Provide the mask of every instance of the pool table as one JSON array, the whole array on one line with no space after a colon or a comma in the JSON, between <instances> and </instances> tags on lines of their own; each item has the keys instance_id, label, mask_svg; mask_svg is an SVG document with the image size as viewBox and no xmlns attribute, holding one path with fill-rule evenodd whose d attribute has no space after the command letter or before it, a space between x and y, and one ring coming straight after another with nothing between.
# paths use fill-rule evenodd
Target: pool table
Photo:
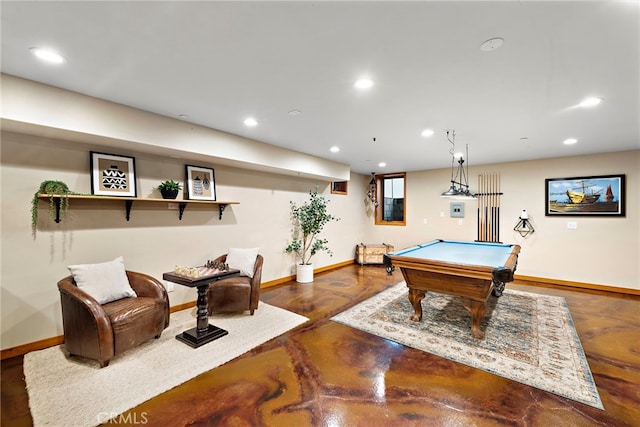
<instances>
[{"instance_id":1,"label":"pool table","mask_svg":"<svg viewBox=\"0 0 640 427\"><path fill-rule=\"evenodd\" d=\"M421 302L427 291L458 296L462 297L466 308L470 311L472 318L471 334L473 338L484 339L484 332L480 327L480 323L486 312L486 302L491 294L497 297L501 296L506 282L513 281L520 249L520 245L495 243L445 240L440 239L384 255L384 264L389 275L396 266L400 268L409 290L409 299L415 312L409 317L413 321L422 321L422 309Z\"/></svg>"}]
</instances>

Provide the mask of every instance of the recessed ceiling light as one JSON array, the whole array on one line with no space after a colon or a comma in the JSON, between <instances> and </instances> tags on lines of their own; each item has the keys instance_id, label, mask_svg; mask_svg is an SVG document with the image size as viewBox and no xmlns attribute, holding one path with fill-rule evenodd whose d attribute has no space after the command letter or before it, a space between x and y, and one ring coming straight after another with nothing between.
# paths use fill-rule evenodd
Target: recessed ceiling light
<instances>
[{"instance_id":1,"label":"recessed ceiling light","mask_svg":"<svg viewBox=\"0 0 640 427\"><path fill-rule=\"evenodd\" d=\"M385 162L381 162L377 165L380 167L386 167L386 163Z\"/></svg>"},{"instance_id":2,"label":"recessed ceiling light","mask_svg":"<svg viewBox=\"0 0 640 427\"><path fill-rule=\"evenodd\" d=\"M425 129L421 132L421 136L425 137L429 137L434 135L434 131L431 129Z\"/></svg>"},{"instance_id":3,"label":"recessed ceiling light","mask_svg":"<svg viewBox=\"0 0 640 427\"><path fill-rule=\"evenodd\" d=\"M61 55L53 50L42 48L35 47L31 47L29 50L33 55L42 60L51 63L56 64L60 64L65 62L65 58Z\"/></svg>"},{"instance_id":4,"label":"recessed ceiling light","mask_svg":"<svg viewBox=\"0 0 640 427\"><path fill-rule=\"evenodd\" d=\"M354 83L354 87L358 89L369 89L374 86L375 83L369 78L361 78Z\"/></svg>"},{"instance_id":5,"label":"recessed ceiling light","mask_svg":"<svg viewBox=\"0 0 640 427\"><path fill-rule=\"evenodd\" d=\"M257 125L258 123L256 119L252 117L249 117L244 120L244 124L249 127L253 127Z\"/></svg>"},{"instance_id":6,"label":"recessed ceiling light","mask_svg":"<svg viewBox=\"0 0 640 427\"><path fill-rule=\"evenodd\" d=\"M180 119L185 120L189 118L189 116L184 114L181 114L177 117Z\"/></svg>"},{"instance_id":7,"label":"recessed ceiling light","mask_svg":"<svg viewBox=\"0 0 640 427\"><path fill-rule=\"evenodd\" d=\"M566 145L571 145L576 143L579 141L575 138L569 138L565 140L562 142Z\"/></svg>"},{"instance_id":8,"label":"recessed ceiling light","mask_svg":"<svg viewBox=\"0 0 640 427\"><path fill-rule=\"evenodd\" d=\"M480 50L483 51L492 51L497 49L503 45L505 39L498 37L491 39L487 40L480 45Z\"/></svg>"},{"instance_id":9,"label":"recessed ceiling light","mask_svg":"<svg viewBox=\"0 0 640 427\"><path fill-rule=\"evenodd\" d=\"M580 101L579 107L592 107L597 105L601 103L603 99L598 97L587 97L589 98L585 98L581 103Z\"/></svg>"},{"instance_id":10,"label":"recessed ceiling light","mask_svg":"<svg viewBox=\"0 0 640 427\"><path fill-rule=\"evenodd\" d=\"M336 153L340 151L340 148L336 146L332 146L330 149L331 152Z\"/></svg>"}]
</instances>

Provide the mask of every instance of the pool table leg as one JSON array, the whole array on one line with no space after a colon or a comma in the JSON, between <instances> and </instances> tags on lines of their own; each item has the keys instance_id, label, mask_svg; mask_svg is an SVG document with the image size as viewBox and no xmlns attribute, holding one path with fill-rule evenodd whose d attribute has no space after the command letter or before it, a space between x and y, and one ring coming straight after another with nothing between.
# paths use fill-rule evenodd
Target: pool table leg
<instances>
[{"instance_id":1,"label":"pool table leg","mask_svg":"<svg viewBox=\"0 0 640 427\"><path fill-rule=\"evenodd\" d=\"M409 288L409 299L414 309L414 314L410 316L410 320L415 321L421 321L423 313L422 310L421 301L425 296L426 292L423 290Z\"/></svg>"},{"instance_id":2,"label":"pool table leg","mask_svg":"<svg viewBox=\"0 0 640 427\"><path fill-rule=\"evenodd\" d=\"M480 324L486 312L486 303L474 300L470 300L470 310L472 317L471 334L473 338L481 340L485 338L485 333L480 329Z\"/></svg>"}]
</instances>

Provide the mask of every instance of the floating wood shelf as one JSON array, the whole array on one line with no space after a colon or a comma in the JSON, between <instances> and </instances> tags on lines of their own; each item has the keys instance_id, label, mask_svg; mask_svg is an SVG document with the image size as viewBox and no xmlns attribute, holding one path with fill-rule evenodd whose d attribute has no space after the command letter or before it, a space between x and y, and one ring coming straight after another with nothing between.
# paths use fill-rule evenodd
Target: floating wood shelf
<instances>
[{"instance_id":1,"label":"floating wood shelf","mask_svg":"<svg viewBox=\"0 0 640 427\"><path fill-rule=\"evenodd\" d=\"M151 203L171 203L178 204L179 210L179 219L181 220L185 209L188 204L197 204L218 205L219 218L221 221L223 212L228 204L239 204L239 202L229 201L186 200L155 198L122 197L110 196L80 195L70 195L66 197L70 200L76 199L89 200L112 201L124 202L126 211L126 220L129 221L131 209L134 202ZM38 194L38 199L48 200L53 196L56 207L56 213L55 222L58 223L61 221L60 214L61 195Z\"/></svg>"}]
</instances>

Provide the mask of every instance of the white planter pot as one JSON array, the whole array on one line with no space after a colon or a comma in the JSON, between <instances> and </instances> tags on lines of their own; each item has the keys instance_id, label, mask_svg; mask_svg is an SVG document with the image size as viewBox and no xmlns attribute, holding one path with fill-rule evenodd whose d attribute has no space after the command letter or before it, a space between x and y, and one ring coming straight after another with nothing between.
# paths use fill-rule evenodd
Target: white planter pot
<instances>
[{"instance_id":1,"label":"white planter pot","mask_svg":"<svg viewBox=\"0 0 640 427\"><path fill-rule=\"evenodd\" d=\"M299 283L308 283L313 282L313 264L297 264L297 272L296 281Z\"/></svg>"}]
</instances>

